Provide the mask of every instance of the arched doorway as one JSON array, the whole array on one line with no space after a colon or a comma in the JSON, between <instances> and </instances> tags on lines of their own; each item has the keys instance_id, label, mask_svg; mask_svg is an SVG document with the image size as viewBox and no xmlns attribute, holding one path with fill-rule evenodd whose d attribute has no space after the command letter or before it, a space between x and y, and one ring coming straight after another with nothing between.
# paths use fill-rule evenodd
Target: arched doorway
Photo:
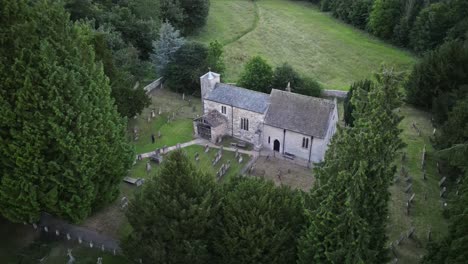
<instances>
[{"instance_id":1,"label":"arched doorway","mask_svg":"<svg viewBox=\"0 0 468 264\"><path fill-rule=\"evenodd\" d=\"M275 140L274 143L274 151L275 151L279 152L280 150L280 144L279 140Z\"/></svg>"}]
</instances>

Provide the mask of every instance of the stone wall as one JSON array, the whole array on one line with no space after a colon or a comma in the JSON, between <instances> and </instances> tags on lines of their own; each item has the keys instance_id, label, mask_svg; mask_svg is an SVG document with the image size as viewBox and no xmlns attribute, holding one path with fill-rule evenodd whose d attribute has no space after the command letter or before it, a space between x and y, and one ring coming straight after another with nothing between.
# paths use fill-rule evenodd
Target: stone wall
<instances>
[{"instance_id":1,"label":"stone wall","mask_svg":"<svg viewBox=\"0 0 468 264\"><path fill-rule=\"evenodd\" d=\"M221 104L216 102L205 100L204 107L204 114L206 114L211 111L214 110L219 111L217 112L222 113L221 107L224 106L226 106L226 114L223 114L227 119L228 120L226 130L226 134L232 136L232 107L228 105Z\"/></svg>"},{"instance_id":2,"label":"stone wall","mask_svg":"<svg viewBox=\"0 0 468 264\"><path fill-rule=\"evenodd\" d=\"M217 142L219 138L221 138L225 135L227 134L227 124L225 123L226 124L222 124L217 127L213 128L212 126L211 131L211 142L215 143Z\"/></svg>"},{"instance_id":3,"label":"stone wall","mask_svg":"<svg viewBox=\"0 0 468 264\"><path fill-rule=\"evenodd\" d=\"M146 92L147 94L154 90L155 89L162 87L163 78L162 77L154 81L148 85L143 88Z\"/></svg>"},{"instance_id":4,"label":"stone wall","mask_svg":"<svg viewBox=\"0 0 468 264\"><path fill-rule=\"evenodd\" d=\"M321 96L322 97L331 97L342 98L346 98L348 92L347 91L335 90L323 90Z\"/></svg>"},{"instance_id":5,"label":"stone wall","mask_svg":"<svg viewBox=\"0 0 468 264\"><path fill-rule=\"evenodd\" d=\"M233 107L233 120L232 124L233 128L233 137L252 143L255 146L260 145L259 138L258 134L255 133L259 130L262 130L265 115L259 113L253 112L243 109ZM241 129L241 118L247 118L249 121L249 131Z\"/></svg>"}]
</instances>

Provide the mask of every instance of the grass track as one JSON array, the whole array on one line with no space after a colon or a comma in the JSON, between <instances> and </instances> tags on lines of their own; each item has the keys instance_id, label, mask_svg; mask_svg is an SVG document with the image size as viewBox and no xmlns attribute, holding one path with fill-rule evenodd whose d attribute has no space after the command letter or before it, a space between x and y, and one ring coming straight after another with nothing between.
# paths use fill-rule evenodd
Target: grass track
<instances>
[{"instance_id":1,"label":"grass track","mask_svg":"<svg viewBox=\"0 0 468 264\"><path fill-rule=\"evenodd\" d=\"M259 55L265 57L272 65L278 65L284 62L288 62L304 75L314 77L328 89L337 89L346 90L352 82L372 76L373 72L377 70L381 64L391 65L403 71L409 69L416 60L410 53L403 51L374 38L368 34L343 23L318 10L316 6L305 2L282 0L264 0L257 1L259 16L259 21L254 30L232 43L225 46L225 59L227 70L223 77L225 82L236 82L245 64L252 56ZM250 0L212 0L207 26L193 39L207 43L216 39L224 43L237 38L255 24L255 8Z\"/></svg>"}]
</instances>

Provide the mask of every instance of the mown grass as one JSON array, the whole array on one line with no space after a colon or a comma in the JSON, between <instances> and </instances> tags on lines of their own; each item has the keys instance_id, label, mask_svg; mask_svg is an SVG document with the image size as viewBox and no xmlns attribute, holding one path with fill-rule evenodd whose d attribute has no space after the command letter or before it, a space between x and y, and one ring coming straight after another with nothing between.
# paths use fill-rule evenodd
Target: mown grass
<instances>
[{"instance_id":1,"label":"mown grass","mask_svg":"<svg viewBox=\"0 0 468 264\"><path fill-rule=\"evenodd\" d=\"M408 231L411 227L415 227L415 235L413 239L406 239L395 249L399 259L399 263L418 263L421 255L425 253L424 248L428 241L428 232L431 227L432 233L432 239L437 239L442 237L447 231L447 224L442 215L442 204L439 195L440 189L438 185L440 178L437 172L436 162L433 148L430 141L433 129L430 119L430 114L413 108L408 106L403 106L401 112L404 117L400 125L402 132L402 139L407 145L403 152L406 153L406 161L397 160L399 171L402 165L406 168L412 180L412 191L405 193L405 189L409 184L400 175L400 180L393 185L390 190L392 195L389 207L390 219L388 229L390 242L397 240L403 232ZM423 173L421 168L422 152L425 145L427 152L426 167L426 172L427 180L423 180ZM406 204L412 193L416 194L411 206L410 215L406 216ZM412 125L414 121L421 132L420 137Z\"/></svg>"},{"instance_id":2,"label":"mown grass","mask_svg":"<svg viewBox=\"0 0 468 264\"><path fill-rule=\"evenodd\" d=\"M193 136L193 124L192 120L201 112L201 103L200 98L196 98L191 96L185 96L184 101L181 95L165 89L153 91L151 98L151 105L147 108L135 119L129 120L128 131L129 138L132 139L136 154L140 154L153 151L164 146L173 146L179 143L183 143L192 140ZM139 132L139 139L135 141L133 137L133 131L135 127ZM152 119L148 122L148 118L153 110L155 111L156 117ZM153 145L151 138L152 133L155 137L155 142ZM158 131L161 135L161 138L158 138ZM161 115L157 114L161 108ZM174 117L172 121L168 120Z\"/></svg>"},{"instance_id":3,"label":"mown grass","mask_svg":"<svg viewBox=\"0 0 468 264\"><path fill-rule=\"evenodd\" d=\"M378 40L366 33L343 23L318 10L316 6L306 2L282 0L257 0L259 21L255 29L238 40L225 46L225 60L227 69L223 77L224 82L236 82L246 62L255 55L260 55L273 65L278 65L287 62L297 69L301 74L315 78L327 89L334 89L347 90L352 82L366 78L372 77L373 73L383 64L393 66L402 71L408 70L416 60L411 54ZM255 16L252 12L252 2L247 0L228 1L224 0L212 0L208 22L206 28L194 39L207 43L216 39L224 41L235 37L247 27L255 23Z\"/></svg>"},{"instance_id":4,"label":"mown grass","mask_svg":"<svg viewBox=\"0 0 468 264\"><path fill-rule=\"evenodd\" d=\"M219 181L224 181L228 179L238 175L243 166L248 162L249 158L247 155L243 154L243 159L242 163L238 163L235 158L235 153L233 152L224 150L223 155L220 161L214 166L212 166L212 161L215 157L218 149L211 148L206 154L204 151L204 147L197 145L193 145L183 149L190 161L194 163L197 168L204 172L210 173L211 175L215 176L222 164L227 164L230 159L231 163L231 166L227 173ZM129 175L134 178L139 178L148 179L158 173L161 167L158 164L151 162L151 171L148 173L146 170L146 164L148 161L148 159L145 159L137 162L132 168ZM195 161L195 155L197 152L199 155L199 162Z\"/></svg>"}]
</instances>

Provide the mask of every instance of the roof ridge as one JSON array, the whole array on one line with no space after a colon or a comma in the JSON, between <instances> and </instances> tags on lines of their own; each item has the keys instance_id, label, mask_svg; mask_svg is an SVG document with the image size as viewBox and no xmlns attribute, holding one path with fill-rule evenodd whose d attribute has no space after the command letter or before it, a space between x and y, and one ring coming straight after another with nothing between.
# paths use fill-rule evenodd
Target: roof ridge
<instances>
[{"instance_id":1,"label":"roof ridge","mask_svg":"<svg viewBox=\"0 0 468 264\"><path fill-rule=\"evenodd\" d=\"M261 94L264 95L270 95L268 94L263 92L252 90L247 88L241 87L235 85L223 83L217 83L216 86L221 85L229 86L231 87L240 89L255 93Z\"/></svg>"},{"instance_id":2,"label":"roof ridge","mask_svg":"<svg viewBox=\"0 0 468 264\"><path fill-rule=\"evenodd\" d=\"M299 93L289 92L282 90L276 89L272 89L272 94L273 92L273 91L278 92L285 95L290 95L299 97L307 99L315 100L321 102L329 103L333 105L334 105L334 101L329 99L312 96L300 94Z\"/></svg>"}]
</instances>

